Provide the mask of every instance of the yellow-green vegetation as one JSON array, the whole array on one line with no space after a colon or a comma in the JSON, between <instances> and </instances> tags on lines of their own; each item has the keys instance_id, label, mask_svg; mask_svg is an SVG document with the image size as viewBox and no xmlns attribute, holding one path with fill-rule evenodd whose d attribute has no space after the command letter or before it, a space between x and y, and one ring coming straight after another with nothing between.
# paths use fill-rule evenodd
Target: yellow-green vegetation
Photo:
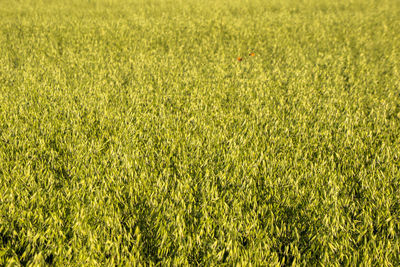
<instances>
[{"instance_id":1,"label":"yellow-green vegetation","mask_svg":"<svg viewBox=\"0 0 400 267\"><path fill-rule=\"evenodd\" d=\"M30 1L2 0L0 4L0 265L54 265L59 266L136 265L267 266L315 265L400 266L400 0L344 0L229 0L182 1L168 0Z\"/></svg>"}]
</instances>

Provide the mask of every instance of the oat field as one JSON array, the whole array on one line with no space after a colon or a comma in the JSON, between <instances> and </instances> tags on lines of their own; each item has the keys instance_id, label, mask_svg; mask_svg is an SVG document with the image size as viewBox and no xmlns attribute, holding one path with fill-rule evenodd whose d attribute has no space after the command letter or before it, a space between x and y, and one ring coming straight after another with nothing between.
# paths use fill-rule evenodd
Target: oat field
<instances>
[{"instance_id":1,"label":"oat field","mask_svg":"<svg viewBox=\"0 0 400 267\"><path fill-rule=\"evenodd\" d=\"M400 1L396 0L95 0L0 0L0 266L368 266L400 266Z\"/></svg>"}]
</instances>

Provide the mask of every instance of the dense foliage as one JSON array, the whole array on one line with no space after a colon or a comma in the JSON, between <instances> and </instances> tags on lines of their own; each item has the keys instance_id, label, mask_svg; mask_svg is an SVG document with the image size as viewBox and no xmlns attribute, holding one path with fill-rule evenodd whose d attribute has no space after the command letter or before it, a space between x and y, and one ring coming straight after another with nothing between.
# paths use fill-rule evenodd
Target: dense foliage
<instances>
[{"instance_id":1,"label":"dense foliage","mask_svg":"<svg viewBox=\"0 0 400 267\"><path fill-rule=\"evenodd\" d=\"M151 265L325 265L400 266L400 1L346 0L229 0L182 0L16 1L0 1L0 265L118 265L136 264Z\"/></svg>"}]
</instances>

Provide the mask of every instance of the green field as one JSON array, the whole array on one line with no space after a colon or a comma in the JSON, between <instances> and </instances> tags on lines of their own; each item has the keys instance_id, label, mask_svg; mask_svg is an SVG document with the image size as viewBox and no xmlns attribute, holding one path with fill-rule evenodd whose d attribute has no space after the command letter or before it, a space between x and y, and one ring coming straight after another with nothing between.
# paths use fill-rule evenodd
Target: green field
<instances>
[{"instance_id":1,"label":"green field","mask_svg":"<svg viewBox=\"0 0 400 267\"><path fill-rule=\"evenodd\" d=\"M202 266L339 266L400 266L400 1L396 0L229 0L103 0L95 1L63 0L0 0L0 266L111 266L115 265Z\"/></svg>"}]
</instances>

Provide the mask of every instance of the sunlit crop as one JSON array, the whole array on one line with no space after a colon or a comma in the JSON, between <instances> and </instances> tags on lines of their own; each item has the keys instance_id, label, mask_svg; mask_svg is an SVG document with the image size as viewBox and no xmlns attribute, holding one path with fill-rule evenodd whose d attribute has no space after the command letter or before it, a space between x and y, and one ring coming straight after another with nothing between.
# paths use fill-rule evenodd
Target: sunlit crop
<instances>
[{"instance_id":1,"label":"sunlit crop","mask_svg":"<svg viewBox=\"0 0 400 267\"><path fill-rule=\"evenodd\" d=\"M0 265L111 266L115 265L202 266L400 266L400 1L394 0L270 0L176 0L68 0L2 0L0 4Z\"/></svg>"}]
</instances>

